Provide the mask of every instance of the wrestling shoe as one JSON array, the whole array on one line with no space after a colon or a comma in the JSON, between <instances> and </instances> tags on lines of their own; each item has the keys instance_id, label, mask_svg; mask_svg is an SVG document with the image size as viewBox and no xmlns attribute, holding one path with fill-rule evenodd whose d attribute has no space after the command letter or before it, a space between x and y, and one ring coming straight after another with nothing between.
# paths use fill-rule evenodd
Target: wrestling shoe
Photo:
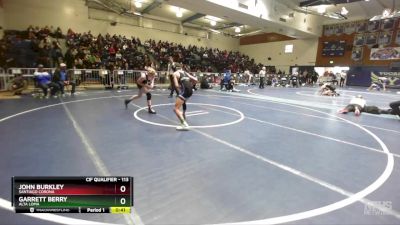
<instances>
[{"instance_id":1,"label":"wrestling shoe","mask_svg":"<svg viewBox=\"0 0 400 225\"><path fill-rule=\"evenodd\" d=\"M154 109L150 108L148 109L148 113L152 114L156 114L156 111Z\"/></svg>"},{"instance_id":2,"label":"wrestling shoe","mask_svg":"<svg viewBox=\"0 0 400 225\"><path fill-rule=\"evenodd\" d=\"M189 129L189 125L185 122L181 124L181 125L176 127L176 130L181 131L188 131Z\"/></svg>"},{"instance_id":3,"label":"wrestling shoe","mask_svg":"<svg viewBox=\"0 0 400 225\"><path fill-rule=\"evenodd\" d=\"M130 101L131 100L124 100L125 109L128 109L128 105Z\"/></svg>"}]
</instances>

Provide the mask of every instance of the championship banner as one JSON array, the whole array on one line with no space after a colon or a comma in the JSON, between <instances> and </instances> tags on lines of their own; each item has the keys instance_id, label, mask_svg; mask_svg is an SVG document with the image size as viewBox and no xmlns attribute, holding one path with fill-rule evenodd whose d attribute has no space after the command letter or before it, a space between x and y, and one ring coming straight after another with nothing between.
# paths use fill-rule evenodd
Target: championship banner
<instances>
[{"instance_id":1,"label":"championship banner","mask_svg":"<svg viewBox=\"0 0 400 225\"><path fill-rule=\"evenodd\" d=\"M372 83L381 84L385 82L387 88L391 88L400 89L400 71L394 71L387 67L351 67L348 72L347 81L347 85L354 86L362 86L369 87Z\"/></svg>"},{"instance_id":2,"label":"championship banner","mask_svg":"<svg viewBox=\"0 0 400 225\"><path fill-rule=\"evenodd\" d=\"M375 72L371 71L371 82L377 84L386 83L386 87L389 88L400 88L400 72Z\"/></svg>"},{"instance_id":3,"label":"championship banner","mask_svg":"<svg viewBox=\"0 0 400 225\"><path fill-rule=\"evenodd\" d=\"M371 49L370 60L396 60L400 59L400 47L387 47L385 48L373 48Z\"/></svg>"}]
</instances>

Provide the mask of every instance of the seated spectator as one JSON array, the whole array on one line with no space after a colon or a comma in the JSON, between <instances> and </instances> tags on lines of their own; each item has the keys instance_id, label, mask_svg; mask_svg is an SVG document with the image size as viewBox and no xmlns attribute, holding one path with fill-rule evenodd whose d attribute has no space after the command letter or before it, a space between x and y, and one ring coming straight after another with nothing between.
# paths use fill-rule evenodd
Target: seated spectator
<instances>
[{"instance_id":1,"label":"seated spectator","mask_svg":"<svg viewBox=\"0 0 400 225\"><path fill-rule=\"evenodd\" d=\"M62 33L62 31L60 27L57 27L56 31L54 33L55 38L63 38L64 36Z\"/></svg>"},{"instance_id":2,"label":"seated spectator","mask_svg":"<svg viewBox=\"0 0 400 225\"><path fill-rule=\"evenodd\" d=\"M12 81L10 87L10 91L11 91L13 95L21 95L23 90L27 89L28 85L27 86L27 81L23 78L21 74L16 74L14 79Z\"/></svg>"},{"instance_id":3,"label":"seated spectator","mask_svg":"<svg viewBox=\"0 0 400 225\"><path fill-rule=\"evenodd\" d=\"M49 73L44 71L43 70L43 65L39 64L41 65L38 65L38 70L34 73L34 77L37 83L37 86L42 89L44 96L44 97L48 98L48 90L50 87L51 92L51 96L56 97L55 95L59 88L59 86L55 83L51 82L51 77Z\"/></svg>"},{"instance_id":4,"label":"seated spectator","mask_svg":"<svg viewBox=\"0 0 400 225\"><path fill-rule=\"evenodd\" d=\"M108 34L104 35L93 36L90 31L83 33L76 33L70 28L65 36L67 49L64 59L59 45L52 42L50 37L57 38L64 38L61 29L47 26L43 28L29 26L26 32L26 37L33 45L34 52L26 54L18 53L26 51L26 45L21 50L15 51L10 50L14 45L6 45L5 51L0 44L0 66L9 66L28 67L32 65L43 64L48 67L56 65L60 62L66 62L69 68L98 68L102 65L106 65L110 61L116 64L124 65L125 62L129 62L130 69L143 69L145 65L149 64L148 54L152 54L154 58L158 61L159 69L163 70L167 69L168 63L168 56L172 56L178 60L190 65L193 70L199 69L203 72L213 72L221 71L225 68L230 68L232 72L243 71L246 67L253 73L258 71L261 67L255 64L254 60L238 52L207 48L190 45L186 47L180 44L151 40L146 40L144 46L147 54L143 54L139 49L142 45L140 39L132 37L128 40L125 36ZM22 60L25 55L33 54L36 57L26 57L30 60ZM13 52L11 56L6 58L4 53L8 51Z\"/></svg>"},{"instance_id":5,"label":"seated spectator","mask_svg":"<svg viewBox=\"0 0 400 225\"><path fill-rule=\"evenodd\" d=\"M200 84L200 88L203 89L211 89L213 88L212 85L210 85L206 76L203 76L203 77Z\"/></svg>"},{"instance_id":6,"label":"seated spectator","mask_svg":"<svg viewBox=\"0 0 400 225\"><path fill-rule=\"evenodd\" d=\"M62 63L61 63L57 69L55 71L53 77L54 78L56 85L57 83L59 87L58 87L61 92L61 93L64 97L65 93L64 92L65 86L71 85L71 96L73 96L75 92L76 84L76 82L72 79L72 75L67 73L66 68L66 64Z\"/></svg>"}]
</instances>

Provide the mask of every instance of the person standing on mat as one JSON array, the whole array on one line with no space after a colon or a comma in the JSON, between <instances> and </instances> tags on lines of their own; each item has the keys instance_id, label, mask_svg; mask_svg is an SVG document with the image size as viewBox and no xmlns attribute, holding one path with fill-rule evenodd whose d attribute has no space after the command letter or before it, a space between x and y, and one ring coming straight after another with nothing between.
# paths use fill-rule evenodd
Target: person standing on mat
<instances>
[{"instance_id":1,"label":"person standing on mat","mask_svg":"<svg viewBox=\"0 0 400 225\"><path fill-rule=\"evenodd\" d=\"M168 68L167 70L170 83L170 93L169 98L172 98L173 96L173 92L174 94L175 89L173 81L173 76L172 76L174 72L175 62L174 63L173 58L171 55L169 58Z\"/></svg>"},{"instance_id":2,"label":"person standing on mat","mask_svg":"<svg viewBox=\"0 0 400 225\"><path fill-rule=\"evenodd\" d=\"M247 86L250 86L252 81L252 75L248 69L247 68L244 72L244 76L247 81Z\"/></svg>"},{"instance_id":3,"label":"person standing on mat","mask_svg":"<svg viewBox=\"0 0 400 225\"><path fill-rule=\"evenodd\" d=\"M266 73L266 67L264 67L266 66L262 67L262 69L259 73L260 79L259 88L262 89L264 88L265 77Z\"/></svg>"},{"instance_id":4,"label":"person standing on mat","mask_svg":"<svg viewBox=\"0 0 400 225\"><path fill-rule=\"evenodd\" d=\"M135 100L141 98L143 94L146 94L147 99L148 111L151 114L156 114L156 111L152 108L151 103L151 97L152 99L151 90L152 90L154 86L154 82L156 74L156 72L153 68L150 67L146 68L147 72L141 73L141 76L135 81L139 90L137 95L134 95L130 98L125 100L124 102L126 110L128 108L128 104L133 100Z\"/></svg>"},{"instance_id":5,"label":"person standing on mat","mask_svg":"<svg viewBox=\"0 0 400 225\"><path fill-rule=\"evenodd\" d=\"M186 101L190 98L193 93L193 85L197 82L197 78L184 71L181 64L176 62L175 66L176 70L173 74L173 79L174 85L178 94L178 96L175 103L174 111L176 115L180 121L181 125L176 127L177 130L184 131L189 130L189 126L187 122L186 121L185 113L187 108L186 105ZM180 109L182 105L183 110L181 113Z\"/></svg>"},{"instance_id":6,"label":"person standing on mat","mask_svg":"<svg viewBox=\"0 0 400 225\"><path fill-rule=\"evenodd\" d=\"M344 87L345 81L347 76L345 72L341 72L340 77L340 81L339 85L340 87Z\"/></svg>"},{"instance_id":7,"label":"person standing on mat","mask_svg":"<svg viewBox=\"0 0 400 225\"><path fill-rule=\"evenodd\" d=\"M298 76L297 78L298 72L296 72L292 74L290 79L291 81L292 86L294 89L294 87L298 88L299 87L298 84Z\"/></svg>"}]
</instances>

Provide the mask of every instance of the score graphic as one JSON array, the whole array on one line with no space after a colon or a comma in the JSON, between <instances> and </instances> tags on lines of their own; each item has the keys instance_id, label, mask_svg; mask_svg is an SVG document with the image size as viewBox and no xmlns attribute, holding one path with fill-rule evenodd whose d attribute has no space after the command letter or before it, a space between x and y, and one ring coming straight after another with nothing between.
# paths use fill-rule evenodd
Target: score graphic
<instances>
[{"instance_id":1,"label":"score graphic","mask_svg":"<svg viewBox=\"0 0 400 225\"><path fill-rule=\"evenodd\" d=\"M16 213L131 213L130 207L133 206L133 177L12 177L12 202Z\"/></svg>"}]
</instances>

